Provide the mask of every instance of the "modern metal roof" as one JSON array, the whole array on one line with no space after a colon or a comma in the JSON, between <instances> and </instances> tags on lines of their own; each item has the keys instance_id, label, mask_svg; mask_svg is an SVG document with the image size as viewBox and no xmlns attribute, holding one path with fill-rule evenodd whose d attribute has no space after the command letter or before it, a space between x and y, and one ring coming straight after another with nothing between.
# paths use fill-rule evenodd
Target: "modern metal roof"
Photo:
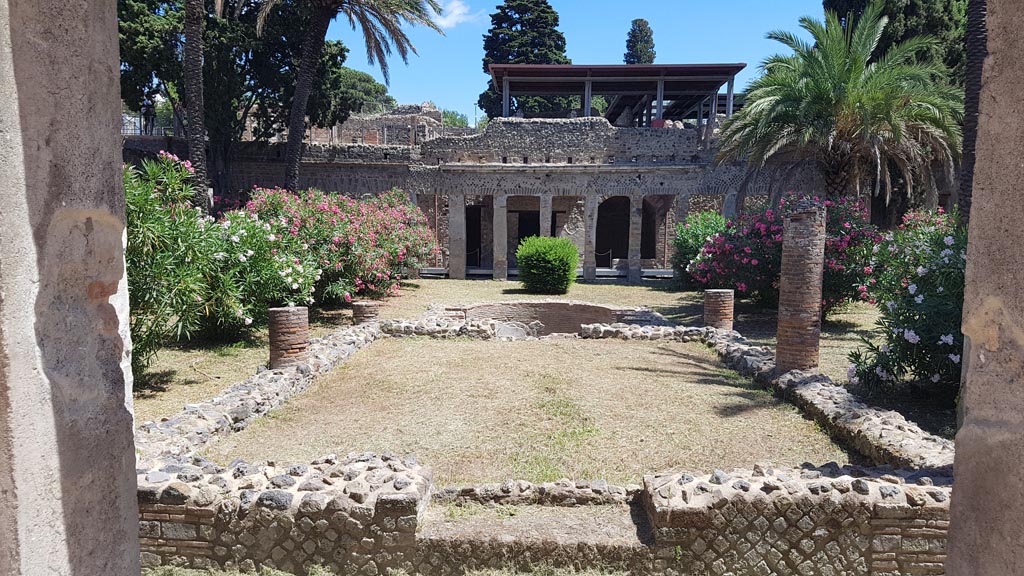
<instances>
[{"instance_id":1,"label":"modern metal roof","mask_svg":"<svg viewBox=\"0 0 1024 576\"><path fill-rule=\"evenodd\" d=\"M722 63L716 64L587 65L509 64L490 64L489 69L496 89L501 90L506 78L509 82L509 96L583 95L588 81L593 95L616 96L620 106L637 103L643 97L656 95L659 81L664 83L664 99L673 103L673 110L688 111L709 96L714 94L746 67L746 63Z\"/></svg>"}]
</instances>

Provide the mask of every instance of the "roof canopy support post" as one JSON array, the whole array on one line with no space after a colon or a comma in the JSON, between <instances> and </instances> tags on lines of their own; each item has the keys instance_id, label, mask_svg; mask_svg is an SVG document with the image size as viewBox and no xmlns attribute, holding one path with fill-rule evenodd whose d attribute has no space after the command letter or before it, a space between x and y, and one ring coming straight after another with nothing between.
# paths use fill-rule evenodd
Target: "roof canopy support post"
<instances>
[{"instance_id":1,"label":"roof canopy support post","mask_svg":"<svg viewBox=\"0 0 1024 576\"><path fill-rule=\"evenodd\" d=\"M591 116L592 104L592 83L589 79L585 83L585 87L583 112L583 116L587 117Z\"/></svg>"},{"instance_id":2,"label":"roof canopy support post","mask_svg":"<svg viewBox=\"0 0 1024 576\"><path fill-rule=\"evenodd\" d=\"M664 79L658 80L657 89L657 101L656 120L663 120L664 106L664 93L665 83Z\"/></svg>"},{"instance_id":3,"label":"roof canopy support post","mask_svg":"<svg viewBox=\"0 0 1024 576\"><path fill-rule=\"evenodd\" d=\"M502 116L506 118L510 116L510 83L509 79L506 75L502 81Z\"/></svg>"},{"instance_id":4,"label":"roof canopy support post","mask_svg":"<svg viewBox=\"0 0 1024 576\"><path fill-rule=\"evenodd\" d=\"M734 98L735 76L731 76L728 83L727 91L726 114L727 118L731 118L734 113Z\"/></svg>"}]
</instances>

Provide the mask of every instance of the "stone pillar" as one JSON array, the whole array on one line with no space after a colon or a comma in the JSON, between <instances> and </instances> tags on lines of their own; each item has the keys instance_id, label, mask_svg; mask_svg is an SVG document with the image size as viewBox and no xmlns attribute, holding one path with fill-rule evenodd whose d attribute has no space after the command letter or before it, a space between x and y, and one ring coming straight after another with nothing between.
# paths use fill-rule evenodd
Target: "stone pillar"
<instances>
[{"instance_id":1,"label":"stone pillar","mask_svg":"<svg viewBox=\"0 0 1024 576\"><path fill-rule=\"evenodd\" d=\"M124 253L125 213L121 160L118 36L115 0L0 0L0 271L0 574L138 574L140 570L139 528L133 438L131 347Z\"/></svg>"},{"instance_id":2,"label":"stone pillar","mask_svg":"<svg viewBox=\"0 0 1024 576\"><path fill-rule=\"evenodd\" d=\"M643 203L643 196L639 194L630 195L630 208L628 258L628 281L631 283L639 283L641 279L641 246Z\"/></svg>"},{"instance_id":3,"label":"stone pillar","mask_svg":"<svg viewBox=\"0 0 1024 576\"><path fill-rule=\"evenodd\" d=\"M670 237L674 239L676 236L676 229L680 225L685 225L689 210L689 194L681 194L676 197L675 202L675 227L670 232ZM681 281L678 270L673 270L673 276L676 281ZM671 249L674 254L674 242Z\"/></svg>"},{"instance_id":4,"label":"stone pillar","mask_svg":"<svg viewBox=\"0 0 1024 576\"><path fill-rule=\"evenodd\" d=\"M508 230L507 207L507 197L503 195L494 195L493 201L493 280L506 280L508 272Z\"/></svg>"},{"instance_id":5,"label":"stone pillar","mask_svg":"<svg viewBox=\"0 0 1024 576\"><path fill-rule=\"evenodd\" d=\"M956 481L953 495L946 572L951 576L1024 574L1024 397L1024 291L1024 260L1018 247L1024 242L1024 229L1020 225L1020 168L1024 161L1020 143L1024 142L1024 105L1019 90L1024 81L1024 14L1017 0L988 0L988 55L984 68L970 227L962 330L966 337L960 406L962 422L956 438L955 466Z\"/></svg>"},{"instance_id":6,"label":"stone pillar","mask_svg":"<svg viewBox=\"0 0 1024 576\"><path fill-rule=\"evenodd\" d=\"M583 273L584 281L592 281L596 280L596 236L598 205L598 199L594 194L589 194L585 197L584 204L584 244Z\"/></svg>"},{"instance_id":7,"label":"stone pillar","mask_svg":"<svg viewBox=\"0 0 1024 576\"><path fill-rule=\"evenodd\" d=\"M737 215L736 201L737 195L736 193L730 193L725 196L723 200L722 211L722 216L728 219L734 219Z\"/></svg>"},{"instance_id":8,"label":"stone pillar","mask_svg":"<svg viewBox=\"0 0 1024 576\"><path fill-rule=\"evenodd\" d=\"M810 202L796 206L794 212L785 219L781 270L776 362L780 374L797 369L809 369L818 366L821 319L821 303L825 239L825 208Z\"/></svg>"},{"instance_id":9,"label":"stone pillar","mask_svg":"<svg viewBox=\"0 0 1024 576\"><path fill-rule=\"evenodd\" d=\"M283 307L268 309L269 326L270 369L284 368L308 362L309 334L308 309L304 307Z\"/></svg>"},{"instance_id":10,"label":"stone pillar","mask_svg":"<svg viewBox=\"0 0 1024 576\"><path fill-rule=\"evenodd\" d=\"M730 289L713 289L704 291L704 325L724 330L733 330L734 310L734 291Z\"/></svg>"},{"instance_id":11,"label":"stone pillar","mask_svg":"<svg viewBox=\"0 0 1024 576\"><path fill-rule=\"evenodd\" d=\"M540 235L543 237L547 237L551 236L552 218L552 195L549 193L543 193L540 197Z\"/></svg>"},{"instance_id":12,"label":"stone pillar","mask_svg":"<svg viewBox=\"0 0 1024 576\"><path fill-rule=\"evenodd\" d=\"M448 234L449 250L448 273L450 279L466 279L466 220L465 197L462 193L449 193L447 197L448 201Z\"/></svg>"}]
</instances>

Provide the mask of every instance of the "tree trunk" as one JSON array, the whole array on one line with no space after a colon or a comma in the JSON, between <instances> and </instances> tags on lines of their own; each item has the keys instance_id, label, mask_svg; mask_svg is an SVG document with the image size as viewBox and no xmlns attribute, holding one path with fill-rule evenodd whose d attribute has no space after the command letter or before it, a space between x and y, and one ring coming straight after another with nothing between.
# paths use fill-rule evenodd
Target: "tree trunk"
<instances>
[{"instance_id":1,"label":"tree trunk","mask_svg":"<svg viewBox=\"0 0 1024 576\"><path fill-rule=\"evenodd\" d=\"M822 168L826 189L826 196L831 199L837 199L846 195L850 187L853 166L851 157L847 154L837 153L833 152L826 158L822 162Z\"/></svg>"},{"instance_id":2,"label":"tree trunk","mask_svg":"<svg viewBox=\"0 0 1024 576\"><path fill-rule=\"evenodd\" d=\"M289 117L288 137L285 156L286 164L286 188L295 192L298 188L298 175L303 146L307 105L317 73L325 42L325 37L330 23L336 13L336 9L317 7L311 15L303 42L303 50L296 81L294 95Z\"/></svg>"},{"instance_id":3,"label":"tree trunk","mask_svg":"<svg viewBox=\"0 0 1024 576\"><path fill-rule=\"evenodd\" d=\"M969 0L967 11L967 26L965 41L967 53L965 87L965 112L963 136L963 149L960 188L958 199L958 207L964 224L969 222L972 201L974 172L976 155L975 151L978 126L980 95L984 61L988 54L987 45L987 0Z\"/></svg>"},{"instance_id":4,"label":"tree trunk","mask_svg":"<svg viewBox=\"0 0 1024 576\"><path fill-rule=\"evenodd\" d=\"M206 134L204 116L205 112L203 94L203 40L206 14L204 0L186 0L184 32L185 41L183 62L188 128L188 137L189 159L195 171L195 184L197 191L195 202L204 212L209 212L210 200L207 190L208 183L205 144Z\"/></svg>"}]
</instances>

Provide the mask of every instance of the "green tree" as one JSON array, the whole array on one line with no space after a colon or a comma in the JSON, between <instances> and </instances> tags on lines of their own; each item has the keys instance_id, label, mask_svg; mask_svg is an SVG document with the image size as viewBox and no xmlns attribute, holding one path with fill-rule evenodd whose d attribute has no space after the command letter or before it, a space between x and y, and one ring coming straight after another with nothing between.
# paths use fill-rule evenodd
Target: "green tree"
<instances>
[{"instance_id":1,"label":"green tree","mask_svg":"<svg viewBox=\"0 0 1024 576\"><path fill-rule=\"evenodd\" d=\"M643 19L634 19L631 24L631 28L628 34L626 42L626 51L624 55L624 64L653 64L655 60L656 54L654 46L653 32L647 20Z\"/></svg>"},{"instance_id":2,"label":"green tree","mask_svg":"<svg viewBox=\"0 0 1024 576\"><path fill-rule=\"evenodd\" d=\"M890 20L881 38L875 55L879 56L895 45L914 37L926 35L936 38L937 42L921 51L920 58L934 62L943 62L950 70L949 80L958 86L963 86L966 62L964 47L968 0L883 0L882 14ZM857 18L864 12L871 0L823 0L824 10L836 12L843 20L851 13Z\"/></svg>"},{"instance_id":3,"label":"green tree","mask_svg":"<svg viewBox=\"0 0 1024 576\"><path fill-rule=\"evenodd\" d=\"M873 176L876 197L882 190L888 198L892 190L890 166L904 179L908 193L912 190L915 174L927 180L936 161L950 171L961 147L962 94L944 81L944 66L926 60L916 61L915 56L938 42L932 37L916 37L895 45L878 58L873 57L886 23L879 3L873 3L864 11L856 26L846 30L836 12L826 12L826 22L802 17L801 26L812 38L811 43L790 32L776 31L767 36L789 47L795 54L771 56L763 65L764 72L747 90L746 106L723 126L719 162L747 158L751 170L761 169L770 159L816 162L824 174L828 196L838 197L859 189L863 176Z\"/></svg>"},{"instance_id":4,"label":"green tree","mask_svg":"<svg viewBox=\"0 0 1024 576\"><path fill-rule=\"evenodd\" d=\"M505 0L491 16L491 26L484 38L484 51L483 67L485 74L490 74L489 68L490 64L570 64L570 59L565 55L566 43L564 35L558 30L559 16L547 0ZM511 104L511 113L522 111L526 117L566 116L573 108L571 99L562 97L531 97L515 97ZM478 106L490 117L500 117L502 113L502 98L500 87L496 87L489 80L488 87L479 97Z\"/></svg>"},{"instance_id":5,"label":"green tree","mask_svg":"<svg viewBox=\"0 0 1024 576\"><path fill-rule=\"evenodd\" d=\"M444 127L455 127L464 128L469 126L468 116L466 115L454 110L442 110L442 122Z\"/></svg>"},{"instance_id":6,"label":"green tree","mask_svg":"<svg viewBox=\"0 0 1024 576\"><path fill-rule=\"evenodd\" d=\"M276 7L262 35L255 33L259 5L245 0L227 1L221 7L221 17L208 12L204 40L204 96L205 122L209 137L210 179L217 194L230 195L230 160L234 146L246 135L253 140L263 140L280 133L286 123L295 83L295 62L300 57L304 14L298 0L283 2ZM143 94L155 87L169 100L178 117L182 115L182 102L178 95L182 82L181 46L183 18L182 1L119 0L119 15L122 95L129 107L137 110ZM368 98L387 102L386 88L367 75L342 67L348 50L339 42L327 42L312 95L311 120L317 126L330 126L358 110Z\"/></svg>"},{"instance_id":7,"label":"green tree","mask_svg":"<svg viewBox=\"0 0 1024 576\"><path fill-rule=\"evenodd\" d=\"M294 191L297 187L299 166L305 134L307 107L324 51L326 33L332 20L342 15L353 27L361 29L370 65L378 63L387 83L389 79L388 57L394 49L406 64L409 53L417 51L402 26L422 24L443 34L438 24L433 21L433 14L440 14L442 10L437 0L306 0L302 3L305 9L304 34L288 124L288 138L285 155L286 165L286 186ZM277 5L285 0L262 0L258 27L262 28Z\"/></svg>"}]
</instances>

